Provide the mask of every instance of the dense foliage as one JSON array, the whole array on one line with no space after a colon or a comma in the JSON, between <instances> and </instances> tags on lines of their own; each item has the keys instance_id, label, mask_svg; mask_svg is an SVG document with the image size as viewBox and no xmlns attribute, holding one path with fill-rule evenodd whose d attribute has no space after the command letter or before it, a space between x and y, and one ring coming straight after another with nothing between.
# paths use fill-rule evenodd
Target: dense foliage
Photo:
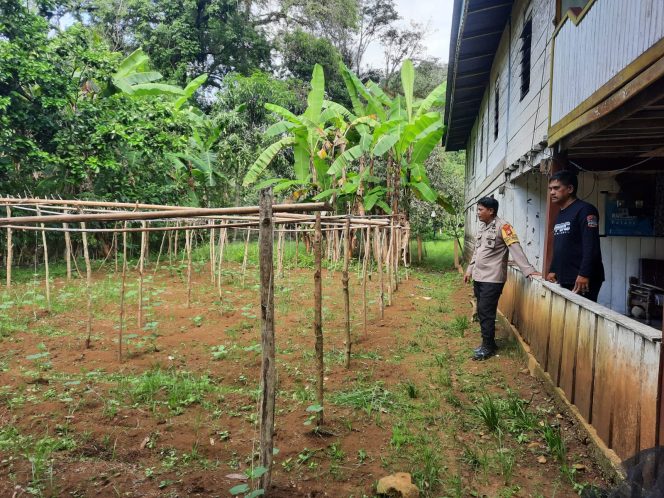
<instances>
[{"instance_id":1,"label":"dense foliage","mask_svg":"<svg viewBox=\"0 0 664 498\"><path fill-rule=\"evenodd\" d=\"M450 204L452 191L436 181L444 163L442 151L425 160L440 141L441 84L446 68L434 60L418 59L410 66L410 87L405 88L397 70L406 57L392 50L385 68L361 66L368 44L381 40L385 47L396 47L409 37L393 23L399 19L392 0L345 0L322 4L306 0L281 0L273 3L221 0L170 2L159 0L38 0L34 2L0 0L0 185L5 193L199 205L234 205L256 201L256 183L245 179L263 151L272 151L256 177L283 179L280 195L296 198L328 198L341 210L390 212L404 202L405 210L418 209L411 196ZM427 134L428 138L424 152L416 146ZM436 93L417 114L427 94ZM418 57L416 42L408 55ZM401 134L408 126L416 135Z\"/></svg>"}]
</instances>

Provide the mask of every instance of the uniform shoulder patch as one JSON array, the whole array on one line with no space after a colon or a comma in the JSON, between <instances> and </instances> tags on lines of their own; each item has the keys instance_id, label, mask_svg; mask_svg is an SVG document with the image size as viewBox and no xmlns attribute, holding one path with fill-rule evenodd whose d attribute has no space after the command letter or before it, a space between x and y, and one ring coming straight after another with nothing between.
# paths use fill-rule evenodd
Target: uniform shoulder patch
<instances>
[{"instance_id":1,"label":"uniform shoulder patch","mask_svg":"<svg viewBox=\"0 0 664 498\"><path fill-rule=\"evenodd\" d=\"M598 228L598 216L591 214L586 217L586 223L588 228Z\"/></svg>"},{"instance_id":2,"label":"uniform shoulder patch","mask_svg":"<svg viewBox=\"0 0 664 498\"><path fill-rule=\"evenodd\" d=\"M501 228L502 237L504 241L507 246L519 242L518 238L513 228L509 223L504 223Z\"/></svg>"}]
</instances>

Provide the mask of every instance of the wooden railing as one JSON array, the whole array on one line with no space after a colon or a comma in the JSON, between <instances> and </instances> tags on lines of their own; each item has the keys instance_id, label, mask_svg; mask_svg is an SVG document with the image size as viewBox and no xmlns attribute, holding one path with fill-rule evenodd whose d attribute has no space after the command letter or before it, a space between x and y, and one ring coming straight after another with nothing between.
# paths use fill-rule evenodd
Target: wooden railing
<instances>
[{"instance_id":1,"label":"wooden railing","mask_svg":"<svg viewBox=\"0 0 664 498\"><path fill-rule=\"evenodd\" d=\"M638 452L656 446L659 427L658 408L660 347L662 335L659 331L605 308L560 287L540 279L527 279L517 268L509 267L508 279L498 308L516 328L554 384L561 388L568 400L576 406L581 414L595 429L604 442L623 459L629 458Z\"/></svg>"}]
</instances>

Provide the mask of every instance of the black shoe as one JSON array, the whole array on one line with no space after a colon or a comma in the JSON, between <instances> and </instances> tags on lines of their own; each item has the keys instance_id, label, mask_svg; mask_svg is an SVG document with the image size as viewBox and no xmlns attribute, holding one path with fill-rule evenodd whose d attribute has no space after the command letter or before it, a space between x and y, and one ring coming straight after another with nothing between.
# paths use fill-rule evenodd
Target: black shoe
<instances>
[{"instance_id":1,"label":"black shoe","mask_svg":"<svg viewBox=\"0 0 664 498\"><path fill-rule=\"evenodd\" d=\"M483 348L493 349L494 351L498 349L498 347L496 343L495 342L491 345L485 345L484 341L482 344L481 344L477 347L473 349L474 354L475 353L479 351Z\"/></svg>"},{"instance_id":2,"label":"black shoe","mask_svg":"<svg viewBox=\"0 0 664 498\"><path fill-rule=\"evenodd\" d=\"M475 361L482 361L486 360L492 356L494 356L496 352L495 348L488 347L483 345L479 350L475 351L475 352L472 358Z\"/></svg>"}]
</instances>

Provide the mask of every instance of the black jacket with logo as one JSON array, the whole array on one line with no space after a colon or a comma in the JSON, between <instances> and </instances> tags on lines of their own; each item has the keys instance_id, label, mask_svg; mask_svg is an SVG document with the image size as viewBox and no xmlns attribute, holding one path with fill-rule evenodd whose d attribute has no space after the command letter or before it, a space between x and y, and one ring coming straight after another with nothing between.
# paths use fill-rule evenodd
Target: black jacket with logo
<instances>
[{"instance_id":1,"label":"black jacket with logo","mask_svg":"<svg viewBox=\"0 0 664 498\"><path fill-rule=\"evenodd\" d=\"M577 198L574 202L559 212L555 221L553 244L553 257L549 272L554 272L559 283L563 285L573 285L578 275L586 277L593 281L603 281L605 276L602 261L599 236L599 214L597 209L592 205Z\"/></svg>"}]
</instances>

